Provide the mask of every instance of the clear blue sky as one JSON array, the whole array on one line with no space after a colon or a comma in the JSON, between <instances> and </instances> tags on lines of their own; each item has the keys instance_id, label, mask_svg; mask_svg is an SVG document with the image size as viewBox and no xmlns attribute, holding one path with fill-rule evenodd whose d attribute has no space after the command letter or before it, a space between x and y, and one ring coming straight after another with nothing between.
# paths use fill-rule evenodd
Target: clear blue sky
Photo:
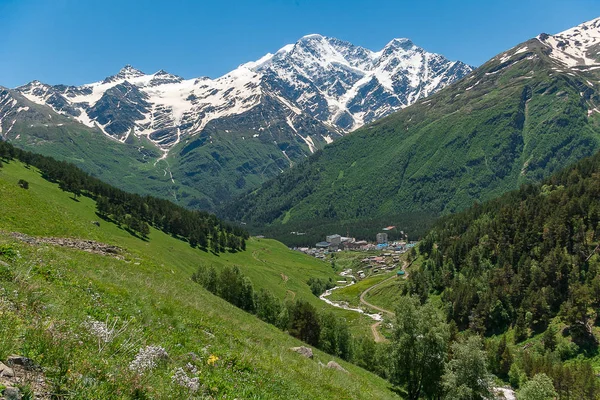
<instances>
[{"instance_id":1,"label":"clear blue sky","mask_svg":"<svg viewBox=\"0 0 600 400\"><path fill-rule=\"evenodd\" d=\"M278 0L215 1L151 0L0 0L0 86L14 87L36 79L49 83L81 84L99 80L115 73L125 64L130 64L148 73L163 69L187 78L202 76L218 77L245 62L257 59L309 33L318 33L339 38L377 51L394 37L407 37L425 49L443 54L448 58L478 65L495 55L542 32L555 33L600 16L600 0L455 0L451 1L401 0Z\"/></svg>"}]
</instances>

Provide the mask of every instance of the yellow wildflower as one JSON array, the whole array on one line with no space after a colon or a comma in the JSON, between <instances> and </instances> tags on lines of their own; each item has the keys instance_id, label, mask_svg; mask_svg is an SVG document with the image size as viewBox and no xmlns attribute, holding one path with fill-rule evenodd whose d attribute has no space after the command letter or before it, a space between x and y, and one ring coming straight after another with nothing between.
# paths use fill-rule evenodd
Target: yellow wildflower
<instances>
[{"instance_id":1,"label":"yellow wildflower","mask_svg":"<svg viewBox=\"0 0 600 400\"><path fill-rule=\"evenodd\" d=\"M219 359L218 357L214 355L210 355L207 362L209 366L210 365L214 365Z\"/></svg>"}]
</instances>

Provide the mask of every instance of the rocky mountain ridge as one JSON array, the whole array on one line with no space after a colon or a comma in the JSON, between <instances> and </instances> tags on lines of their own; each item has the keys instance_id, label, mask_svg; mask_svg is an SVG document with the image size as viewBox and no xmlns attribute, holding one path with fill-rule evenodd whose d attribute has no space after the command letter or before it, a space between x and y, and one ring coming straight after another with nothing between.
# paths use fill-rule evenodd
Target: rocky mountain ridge
<instances>
[{"instance_id":1,"label":"rocky mountain ridge","mask_svg":"<svg viewBox=\"0 0 600 400\"><path fill-rule=\"evenodd\" d=\"M407 106L468 74L472 68L458 61L450 61L440 55L427 52L407 39L394 39L377 52L340 40L319 35L307 35L295 43L283 47L274 54L268 54L257 61L244 64L218 79L205 78L185 79L162 70L152 74L146 74L128 65L114 75L97 82L80 86L50 85L35 81L15 89L33 103L48 106L58 113L69 117L91 128L96 127L109 137L125 142L130 135L145 136L165 153L184 139L201 133L210 122L239 116L255 109L260 114L260 104L277 103L278 117L286 122L291 135L297 136L310 153L337 137L399 109ZM253 126L258 136L274 121L264 119Z\"/></svg>"}]
</instances>

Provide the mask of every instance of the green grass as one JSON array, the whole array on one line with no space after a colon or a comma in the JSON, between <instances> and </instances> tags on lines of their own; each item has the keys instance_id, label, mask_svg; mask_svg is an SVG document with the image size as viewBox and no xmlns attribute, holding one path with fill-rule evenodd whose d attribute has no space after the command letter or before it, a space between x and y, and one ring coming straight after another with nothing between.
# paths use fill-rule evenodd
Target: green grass
<instances>
[{"instance_id":1,"label":"green grass","mask_svg":"<svg viewBox=\"0 0 600 400\"><path fill-rule=\"evenodd\" d=\"M396 311L397 301L402 297L401 286L405 283L405 278L399 277L374 288L365 295L365 300L374 305L394 312Z\"/></svg>"},{"instance_id":2,"label":"green grass","mask_svg":"<svg viewBox=\"0 0 600 400\"><path fill-rule=\"evenodd\" d=\"M391 273L382 273L371 276L359 281L355 284L342 289L335 290L329 298L335 301L345 301L354 306L360 305L360 296L364 291L382 281L394 275Z\"/></svg>"},{"instance_id":3,"label":"green grass","mask_svg":"<svg viewBox=\"0 0 600 400\"><path fill-rule=\"evenodd\" d=\"M316 350L315 360L307 360L288 350L301 342L210 294L189 279L198 264L239 265L256 287L267 287L283 299L292 292L324 309L324 304L310 293L306 280L309 276L327 278L334 275L331 265L290 250L272 240L249 240L247 252L216 256L192 248L186 243L152 229L148 241L143 241L96 217L92 200L83 197L76 202L32 169L27 169L17 162L10 162L0 169L0 254L0 260L8 264L8 272L0 274L0 360L14 352L30 357L42 365L52 390L76 398L134 398L136 388L150 398L186 398L188 394L170 380L174 370L190 362L196 365L203 393L214 398L395 398L387 382L359 368L337 359L350 374L321 368L317 361L328 362L332 357ZM13 239L9 233L15 231L35 236L70 237L95 240L124 248L123 260L50 245L30 245ZM127 367L139 348L147 345L163 346L170 356L157 367L140 378ZM88 316L100 321L118 319L120 327L125 321L130 321L123 333L99 352L97 340L82 327ZM30 182L30 190L23 190L15 184L20 178ZM207 363L211 354L220 359L213 367ZM283 272L288 278L286 283L280 276ZM100 228L90 222L100 220ZM125 344L129 341L136 344L130 348Z\"/></svg>"}]
</instances>

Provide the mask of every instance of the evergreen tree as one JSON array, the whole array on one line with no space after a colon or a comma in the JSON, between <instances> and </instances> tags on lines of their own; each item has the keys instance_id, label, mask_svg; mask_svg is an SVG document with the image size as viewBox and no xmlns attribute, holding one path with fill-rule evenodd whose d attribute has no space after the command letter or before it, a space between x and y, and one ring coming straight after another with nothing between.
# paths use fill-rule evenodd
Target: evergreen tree
<instances>
[{"instance_id":1,"label":"evergreen tree","mask_svg":"<svg viewBox=\"0 0 600 400\"><path fill-rule=\"evenodd\" d=\"M316 309L309 303L302 300L298 300L288 308L289 315L288 330L291 335L315 347L319 347L319 341L321 329Z\"/></svg>"}]
</instances>

